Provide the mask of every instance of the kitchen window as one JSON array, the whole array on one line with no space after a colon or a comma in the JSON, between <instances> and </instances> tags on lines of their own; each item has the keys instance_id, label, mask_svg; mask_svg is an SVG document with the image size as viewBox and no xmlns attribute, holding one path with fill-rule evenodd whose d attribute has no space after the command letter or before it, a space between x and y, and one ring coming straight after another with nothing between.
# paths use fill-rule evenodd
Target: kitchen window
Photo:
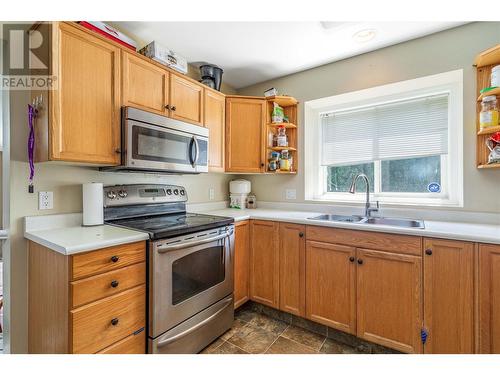
<instances>
[{"instance_id":1,"label":"kitchen window","mask_svg":"<svg viewBox=\"0 0 500 375\"><path fill-rule=\"evenodd\" d=\"M462 71L460 70L316 100L305 104L306 122L305 127L306 199L343 202L364 201L364 194L352 194L348 192L353 176L359 173L365 173L370 181L370 191L372 199L391 204L450 206L463 206L462 176ZM357 192L365 191L364 183L357 184Z\"/></svg>"}]
</instances>

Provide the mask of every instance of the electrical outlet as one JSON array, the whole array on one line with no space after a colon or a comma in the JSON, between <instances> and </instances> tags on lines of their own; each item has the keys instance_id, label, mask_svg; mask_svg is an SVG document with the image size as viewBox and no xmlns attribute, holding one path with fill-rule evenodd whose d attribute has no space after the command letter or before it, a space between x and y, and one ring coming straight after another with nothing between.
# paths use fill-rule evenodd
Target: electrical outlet
<instances>
[{"instance_id":1,"label":"electrical outlet","mask_svg":"<svg viewBox=\"0 0 500 375\"><path fill-rule=\"evenodd\" d=\"M209 188L209 200L214 200L215 198L215 192L214 188Z\"/></svg>"},{"instance_id":2,"label":"electrical outlet","mask_svg":"<svg viewBox=\"0 0 500 375\"><path fill-rule=\"evenodd\" d=\"M289 200L295 200L296 198L296 189L286 189L286 199Z\"/></svg>"},{"instance_id":3,"label":"electrical outlet","mask_svg":"<svg viewBox=\"0 0 500 375\"><path fill-rule=\"evenodd\" d=\"M39 194L39 210L44 210L53 209L53 192L44 192L40 191Z\"/></svg>"}]
</instances>

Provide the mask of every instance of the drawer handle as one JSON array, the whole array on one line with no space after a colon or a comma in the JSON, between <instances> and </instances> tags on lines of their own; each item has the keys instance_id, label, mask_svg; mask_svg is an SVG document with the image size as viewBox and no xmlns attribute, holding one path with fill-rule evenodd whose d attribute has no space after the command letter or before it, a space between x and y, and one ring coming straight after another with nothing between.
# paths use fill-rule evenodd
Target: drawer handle
<instances>
[{"instance_id":1,"label":"drawer handle","mask_svg":"<svg viewBox=\"0 0 500 375\"><path fill-rule=\"evenodd\" d=\"M111 281L111 284L110 284L112 288L116 288L119 284L119 282L115 280Z\"/></svg>"},{"instance_id":2,"label":"drawer handle","mask_svg":"<svg viewBox=\"0 0 500 375\"><path fill-rule=\"evenodd\" d=\"M114 263L118 262L119 258L119 257L115 255L111 257L111 261Z\"/></svg>"},{"instance_id":3,"label":"drawer handle","mask_svg":"<svg viewBox=\"0 0 500 375\"><path fill-rule=\"evenodd\" d=\"M113 318L111 321L111 325L115 326L119 323L119 319L117 318Z\"/></svg>"}]
</instances>

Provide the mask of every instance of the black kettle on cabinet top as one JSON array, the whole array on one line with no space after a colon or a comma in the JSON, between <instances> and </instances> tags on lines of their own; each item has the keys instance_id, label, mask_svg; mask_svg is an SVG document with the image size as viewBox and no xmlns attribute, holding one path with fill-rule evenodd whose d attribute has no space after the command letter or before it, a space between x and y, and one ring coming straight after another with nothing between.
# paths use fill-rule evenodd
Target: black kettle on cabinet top
<instances>
[{"instance_id":1,"label":"black kettle on cabinet top","mask_svg":"<svg viewBox=\"0 0 500 375\"><path fill-rule=\"evenodd\" d=\"M220 91L221 84L222 80L223 69L215 65L211 64L200 65L200 75L202 79L200 82L218 91Z\"/></svg>"}]
</instances>

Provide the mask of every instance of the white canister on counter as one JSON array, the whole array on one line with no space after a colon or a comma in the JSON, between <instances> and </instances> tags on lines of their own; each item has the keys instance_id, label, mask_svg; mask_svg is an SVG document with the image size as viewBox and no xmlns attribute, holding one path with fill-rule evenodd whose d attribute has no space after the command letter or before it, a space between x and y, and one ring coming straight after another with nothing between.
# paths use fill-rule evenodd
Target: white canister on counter
<instances>
[{"instance_id":1,"label":"white canister on counter","mask_svg":"<svg viewBox=\"0 0 500 375\"><path fill-rule=\"evenodd\" d=\"M236 179L231 181L230 180L229 186L230 194L249 194L251 190L251 182L247 180L241 179Z\"/></svg>"},{"instance_id":2,"label":"white canister on counter","mask_svg":"<svg viewBox=\"0 0 500 375\"><path fill-rule=\"evenodd\" d=\"M500 87L500 65L496 65L498 66L493 67L491 73L491 87Z\"/></svg>"},{"instance_id":3,"label":"white canister on counter","mask_svg":"<svg viewBox=\"0 0 500 375\"><path fill-rule=\"evenodd\" d=\"M83 207L83 226L88 226L103 225L103 183L87 183L82 185Z\"/></svg>"}]
</instances>

